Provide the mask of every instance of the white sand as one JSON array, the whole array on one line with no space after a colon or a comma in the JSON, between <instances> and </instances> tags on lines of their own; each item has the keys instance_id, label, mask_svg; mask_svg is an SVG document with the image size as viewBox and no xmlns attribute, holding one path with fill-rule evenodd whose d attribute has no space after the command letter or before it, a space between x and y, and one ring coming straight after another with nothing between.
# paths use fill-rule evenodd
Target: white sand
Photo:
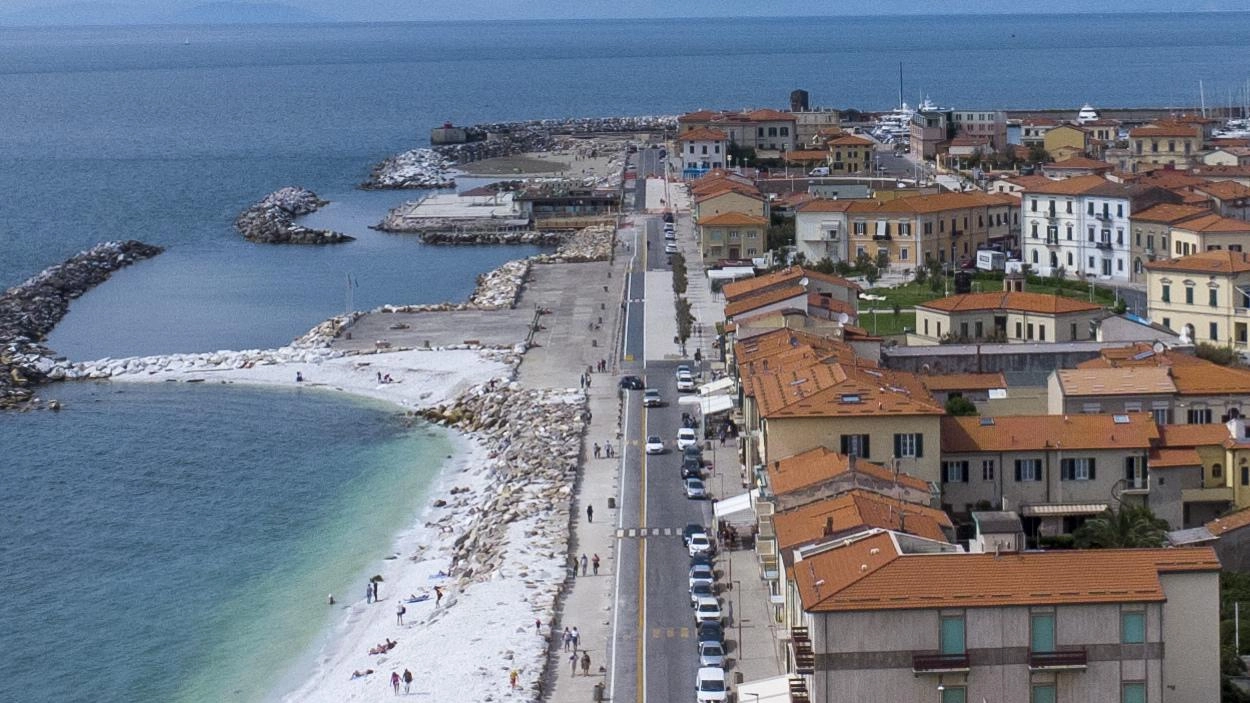
<instances>
[{"instance_id":1,"label":"white sand","mask_svg":"<svg viewBox=\"0 0 1250 703\"><path fill-rule=\"evenodd\" d=\"M462 449L444 468L429 495L448 500L445 507L426 506L415 525L398 536L392 552L399 558L381 561L368 572L382 575L381 603L366 605L363 577L357 593L335 595L343 614L313 665L315 673L297 689L283 696L284 701L377 701L393 699L390 674L410 669L415 677L410 693L432 701L536 700L536 685L546 659L552 596L566 575L564 545L543 537L535 516L510 524L502 560L486 580L470 583L460 592L452 579L430 578L450 566L451 545L491 489L489 452L476 438L465 436ZM259 365L248 368L180 369L176 363L154 373L147 369L111 376L118 382L190 381L219 382L294 387L296 371L304 375L303 387L331 390L388 401L410 409L446 403L465 389L493 378L510 378L513 368L498 353L464 350L396 352ZM404 626L396 623L397 601L412 594L431 594L429 601L405 604ZM368 655L368 650L388 638L399 642L388 654ZM439 583L446 589L441 604L435 605L432 588ZM517 689L509 688L509 671L514 668L520 673ZM375 670L372 675L352 680L353 671ZM395 382L378 384L377 373L391 376ZM535 618L544 620L541 635L535 632ZM451 487L470 489L451 497Z\"/></svg>"}]
</instances>

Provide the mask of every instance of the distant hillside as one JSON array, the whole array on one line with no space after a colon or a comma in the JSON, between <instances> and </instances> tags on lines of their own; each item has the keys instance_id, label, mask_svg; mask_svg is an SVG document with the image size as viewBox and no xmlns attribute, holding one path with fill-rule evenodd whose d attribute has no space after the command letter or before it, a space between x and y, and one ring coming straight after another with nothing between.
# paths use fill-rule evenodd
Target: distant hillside
<instances>
[{"instance_id":1,"label":"distant hillside","mask_svg":"<svg viewBox=\"0 0 1250 703\"><path fill-rule=\"evenodd\" d=\"M76 2L46 7L24 9L0 13L0 25L7 26L112 25L171 24L256 24L324 22L327 18L303 9L279 3L260 3L220 1L194 5L178 9L154 9L137 5L116 3Z\"/></svg>"}]
</instances>

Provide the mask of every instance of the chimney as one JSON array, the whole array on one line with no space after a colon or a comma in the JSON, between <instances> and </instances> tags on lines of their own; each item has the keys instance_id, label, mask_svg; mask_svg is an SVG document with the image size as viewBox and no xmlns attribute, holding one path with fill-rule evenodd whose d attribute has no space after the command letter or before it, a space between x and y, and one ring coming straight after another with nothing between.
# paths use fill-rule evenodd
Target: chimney
<instances>
[{"instance_id":1,"label":"chimney","mask_svg":"<svg viewBox=\"0 0 1250 703\"><path fill-rule=\"evenodd\" d=\"M847 459L848 470L853 472L856 470L857 460L857 456L854 454L850 454Z\"/></svg>"},{"instance_id":2,"label":"chimney","mask_svg":"<svg viewBox=\"0 0 1250 703\"><path fill-rule=\"evenodd\" d=\"M825 525L823 529L823 536L829 536L833 534L833 517L827 517Z\"/></svg>"}]
</instances>

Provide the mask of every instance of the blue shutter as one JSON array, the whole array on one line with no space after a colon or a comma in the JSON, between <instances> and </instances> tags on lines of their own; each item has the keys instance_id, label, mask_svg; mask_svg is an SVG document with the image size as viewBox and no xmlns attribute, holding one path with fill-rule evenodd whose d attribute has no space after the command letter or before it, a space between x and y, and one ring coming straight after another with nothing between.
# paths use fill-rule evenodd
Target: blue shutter
<instances>
[{"instance_id":1,"label":"blue shutter","mask_svg":"<svg viewBox=\"0 0 1250 703\"><path fill-rule=\"evenodd\" d=\"M897 433L893 435L893 456L896 458L901 457L902 435Z\"/></svg>"},{"instance_id":2,"label":"blue shutter","mask_svg":"<svg viewBox=\"0 0 1250 703\"><path fill-rule=\"evenodd\" d=\"M923 433L915 433L915 456L918 458L923 457ZM966 475L965 480L966 482Z\"/></svg>"}]
</instances>

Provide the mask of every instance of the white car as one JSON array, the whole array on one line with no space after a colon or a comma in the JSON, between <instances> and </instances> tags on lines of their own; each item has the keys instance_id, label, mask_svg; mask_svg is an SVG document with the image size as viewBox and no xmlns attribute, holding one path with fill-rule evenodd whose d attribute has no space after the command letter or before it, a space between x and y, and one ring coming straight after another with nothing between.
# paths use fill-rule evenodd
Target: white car
<instances>
[{"instance_id":1,"label":"white car","mask_svg":"<svg viewBox=\"0 0 1250 703\"><path fill-rule=\"evenodd\" d=\"M691 588L700 583L713 586L715 582L715 574L712 568L705 564L696 564L689 569L689 585Z\"/></svg>"},{"instance_id":2,"label":"white car","mask_svg":"<svg viewBox=\"0 0 1250 703\"><path fill-rule=\"evenodd\" d=\"M648 388L644 390L643 406L648 407L659 407L663 405L663 401L659 391L654 388Z\"/></svg>"},{"instance_id":3,"label":"white car","mask_svg":"<svg viewBox=\"0 0 1250 703\"><path fill-rule=\"evenodd\" d=\"M675 374L675 378L680 378L683 376L691 376L691 369L689 365L685 364L681 364L676 367Z\"/></svg>"},{"instance_id":4,"label":"white car","mask_svg":"<svg viewBox=\"0 0 1250 703\"><path fill-rule=\"evenodd\" d=\"M676 445L679 450L683 450L688 447L697 445L698 441L695 431L691 428L681 428L678 432L676 441Z\"/></svg>"},{"instance_id":5,"label":"white car","mask_svg":"<svg viewBox=\"0 0 1250 703\"><path fill-rule=\"evenodd\" d=\"M688 545L688 552L691 557L701 554L710 553L713 551L713 545L709 537L703 533L698 533L691 536Z\"/></svg>"},{"instance_id":6,"label":"white car","mask_svg":"<svg viewBox=\"0 0 1250 703\"><path fill-rule=\"evenodd\" d=\"M663 454L666 449L662 440L659 436L648 436L645 447L645 452L650 455Z\"/></svg>"},{"instance_id":7,"label":"white car","mask_svg":"<svg viewBox=\"0 0 1250 703\"><path fill-rule=\"evenodd\" d=\"M696 385L693 379L690 375L686 374L687 375L678 376L676 385L679 392L694 392L696 389Z\"/></svg>"},{"instance_id":8,"label":"white car","mask_svg":"<svg viewBox=\"0 0 1250 703\"><path fill-rule=\"evenodd\" d=\"M697 703L722 703L726 700L727 694L724 669L715 667L703 667L698 669L696 677L696 693Z\"/></svg>"},{"instance_id":9,"label":"white car","mask_svg":"<svg viewBox=\"0 0 1250 703\"><path fill-rule=\"evenodd\" d=\"M671 229L665 229L664 239L671 241L676 241L676 236L675 231Z\"/></svg>"},{"instance_id":10,"label":"white car","mask_svg":"<svg viewBox=\"0 0 1250 703\"><path fill-rule=\"evenodd\" d=\"M666 242L665 249L665 254L676 254L678 250L675 242Z\"/></svg>"},{"instance_id":11,"label":"white car","mask_svg":"<svg viewBox=\"0 0 1250 703\"><path fill-rule=\"evenodd\" d=\"M694 611L695 622L696 626L701 623L706 622L711 622L722 623L723 615L719 601L714 597L701 597L696 603Z\"/></svg>"}]
</instances>

